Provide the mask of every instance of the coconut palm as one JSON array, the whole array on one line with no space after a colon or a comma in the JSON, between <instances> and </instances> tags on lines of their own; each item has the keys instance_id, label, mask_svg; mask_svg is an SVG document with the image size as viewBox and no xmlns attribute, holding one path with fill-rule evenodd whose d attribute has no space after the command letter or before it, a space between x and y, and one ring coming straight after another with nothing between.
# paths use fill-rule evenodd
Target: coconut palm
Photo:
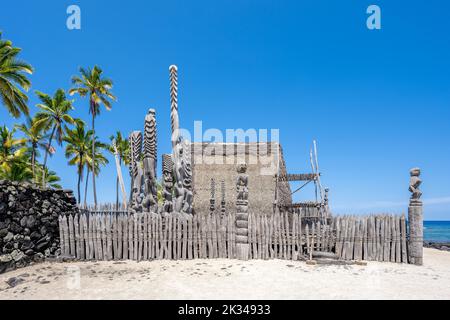
<instances>
[{"instance_id":1,"label":"coconut palm","mask_svg":"<svg viewBox=\"0 0 450 320\"><path fill-rule=\"evenodd\" d=\"M110 139L112 143L114 142L116 146L117 151L119 160L119 165L122 166L122 163L126 165L130 164L129 163L129 157L130 147L128 139L124 139L123 136L120 131L117 131L116 134L111 136ZM116 208L119 208L119 177L117 177L116 182ZM113 145L111 144L109 150L114 156L115 154L115 150Z\"/></svg>"},{"instance_id":2,"label":"coconut palm","mask_svg":"<svg viewBox=\"0 0 450 320\"><path fill-rule=\"evenodd\" d=\"M28 118L26 123L16 126L17 129L23 133L25 142L29 149L31 155L30 156L32 172L34 180L37 181L36 178L36 159L39 155L39 149L47 150L47 145L44 141L48 141L48 135L41 129L34 125L36 121L35 119Z\"/></svg>"},{"instance_id":3,"label":"coconut palm","mask_svg":"<svg viewBox=\"0 0 450 320\"><path fill-rule=\"evenodd\" d=\"M47 169L49 168L45 168L41 165L38 165L37 168L36 172L36 176L38 181L43 181L41 180L45 179L45 181L43 185L44 187L58 189L62 189L62 186L58 183L61 181L60 177L53 171Z\"/></svg>"},{"instance_id":4,"label":"coconut palm","mask_svg":"<svg viewBox=\"0 0 450 320\"><path fill-rule=\"evenodd\" d=\"M48 145L46 149L43 166L43 172L42 183L45 184L45 176L48 157L49 153L53 150L52 143L55 137L58 145L62 145L63 137L64 125L68 123L71 124L75 124L75 121L69 114L73 109L72 101L68 100L63 89L58 89L52 97L47 94L37 91L35 92L42 103L36 105L41 110L36 115L35 126L39 129L46 131L51 129Z\"/></svg>"},{"instance_id":5,"label":"coconut palm","mask_svg":"<svg viewBox=\"0 0 450 320\"><path fill-rule=\"evenodd\" d=\"M22 49L13 46L11 41L1 39L2 35L0 31L0 99L8 111L13 117L17 118L22 114L29 115L29 110L27 105L28 99L27 95L21 90L28 91L31 85L31 81L27 78L27 74L33 74L33 69L31 65L18 59L18 56Z\"/></svg>"},{"instance_id":6,"label":"coconut palm","mask_svg":"<svg viewBox=\"0 0 450 320\"><path fill-rule=\"evenodd\" d=\"M103 143L98 140L98 137L94 137L92 134L92 138L89 142L89 148L88 157L86 157L86 165L87 169L85 190L84 203L87 207L87 192L89 180L89 176L91 172L95 173L91 176L98 176L101 170L101 167L107 165L110 161L104 156L103 151L108 149L108 145ZM93 149L94 153L95 156L93 156ZM91 170L94 168L94 171Z\"/></svg>"},{"instance_id":7,"label":"coconut palm","mask_svg":"<svg viewBox=\"0 0 450 320\"><path fill-rule=\"evenodd\" d=\"M31 169L29 164L24 156L20 157L16 157L8 166L0 166L0 179L4 179L12 181L23 182L28 182L32 180L33 176Z\"/></svg>"},{"instance_id":8,"label":"coconut palm","mask_svg":"<svg viewBox=\"0 0 450 320\"><path fill-rule=\"evenodd\" d=\"M66 158L69 159L68 164L72 166L77 166L78 181L77 185L78 195L78 201L81 205L81 183L83 179L84 173L84 168L88 162L93 160L90 157L90 145L93 135L93 131L91 130L86 131L84 123L78 120L76 127L71 130L67 128L66 131L66 135L63 140L67 143L65 153Z\"/></svg>"},{"instance_id":9,"label":"coconut palm","mask_svg":"<svg viewBox=\"0 0 450 320\"><path fill-rule=\"evenodd\" d=\"M0 127L0 167L6 170L11 167L13 163L17 162L19 158L21 160L26 153L26 148L24 147L25 139L19 139L14 137L16 130L10 130L5 126Z\"/></svg>"},{"instance_id":10,"label":"coconut palm","mask_svg":"<svg viewBox=\"0 0 450 320\"><path fill-rule=\"evenodd\" d=\"M92 129L94 132L94 142L91 148L95 147L95 117L100 114L100 106L104 105L107 110L111 110L111 101L115 101L116 98L111 91L113 84L112 80L102 77L103 70L96 66L93 69L87 68L89 69L80 68L81 77L75 76L72 78L73 88L69 90L70 95L78 94L82 97L89 96L89 111L92 117ZM91 171L92 173L94 198L95 206L97 206L97 199L95 179L95 158L96 154L93 148L93 158Z\"/></svg>"}]
</instances>

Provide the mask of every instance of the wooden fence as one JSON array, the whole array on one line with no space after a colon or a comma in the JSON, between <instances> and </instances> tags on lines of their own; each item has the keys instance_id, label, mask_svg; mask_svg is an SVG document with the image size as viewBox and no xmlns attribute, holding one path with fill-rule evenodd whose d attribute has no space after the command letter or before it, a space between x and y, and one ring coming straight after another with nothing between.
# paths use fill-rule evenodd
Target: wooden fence
<instances>
[{"instance_id":1,"label":"wooden fence","mask_svg":"<svg viewBox=\"0 0 450 320\"><path fill-rule=\"evenodd\" d=\"M213 215L203 216L197 215L140 213L133 215L121 212L113 212L97 213L83 213L73 216L63 216L59 217L61 254L83 260L130 260L141 261L159 259L181 260L194 259L236 258L235 214ZM335 253L338 258L344 260L354 260L408 262L407 245L406 222L404 217L386 216L354 217L350 216L336 217L331 220L331 224L326 225L319 222L302 223L302 212L289 213L285 212L268 215L249 214L249 259L271 259L302 260L316 252L324 252Z\"/></svg>"},{"instance_id":2,"label":"wooden fence","mask_svg":"<svg viewBox=\"0 0 450 320\"><path fill-rule=\"evenodd\" d=\"M334 252L343 260L354 260L377 261L404 263L408 263L408 235L407 224L405 216L385 215L375 215L366 217L356 216L342 216L333 218L331 226L335 234Z\"/></svg>"},{"instance_id":3,"label":"wooden fence","mask_svg":"<svg viewBox=\"0 0 450 320\"><path fill-rule=\"evenodd\" d=\"M119 260L128 259L137 261L159 259L178 259L235 258L236 235L235 230L235 215L231 214L206 216L174 214L162 215L150 213L142 213L131 215L120 213L90 213L71 216L63 216L59 217L61 254L83 260ZM249 215L249 238L250 248L249 259L289 259L296 260L303 254L306 237L302 235L301 220L298 215L291 215L287 212L269 215Z\"/></svg>"}]
</instances>

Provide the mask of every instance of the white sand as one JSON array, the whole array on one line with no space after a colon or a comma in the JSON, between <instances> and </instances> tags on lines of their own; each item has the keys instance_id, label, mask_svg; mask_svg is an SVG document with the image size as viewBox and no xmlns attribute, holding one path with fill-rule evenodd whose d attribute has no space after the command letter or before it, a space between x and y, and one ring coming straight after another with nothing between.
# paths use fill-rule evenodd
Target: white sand
<instances>
[{"instance_id":1,"label":"white sand","mask_svg":"<svg viewBox=\"0 0 450 320\"><path fill-rule=\"evenodd\" d=\"M366 266L308 266L303 262L277 261L255 261L243 262L231 260L159 261L137 263L133 262L117 263L110 262L88 263L45 263L0 275L0 299L196 299L230 300L255 299L437 299L450 299L450 252L444 252L426 248L425 253L426 266L420 267L396 264L371 262ZM21 277L25 281L12 288L5 282L12 277ZM78 271L82 272L80 278L75 277ZM76 279L80 279L79 287Z\"/></svg>"}]
</instances>

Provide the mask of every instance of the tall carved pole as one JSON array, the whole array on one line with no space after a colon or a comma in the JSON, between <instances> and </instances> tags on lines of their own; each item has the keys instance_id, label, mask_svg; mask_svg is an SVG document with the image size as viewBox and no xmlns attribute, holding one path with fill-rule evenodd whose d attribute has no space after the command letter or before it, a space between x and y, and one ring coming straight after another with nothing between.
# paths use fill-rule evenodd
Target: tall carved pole
<instances>
[{"instance_id":1,"label":"tall carved pole","mask_svg":"<svg viewBox=\"0 0 450 320\"><path fill-rule=\"evenodd\" d=\"M157 187L156 174L157 152L157 136L156 113L155 109L150 109L145 117L144 138L144 158L143 160L145 181L144 179L145 191L145 198L142 205L147 212L157 212Z\"/></svg>"},{"instance_id":2,"label":"tall carved pole","mask_svg":"<svg viewBox=\"0 0 450 320\"><path fill-rule=\"evenodd\" d=\"M175 151L179 138L179 125L178 102L178 70L177 66L173 65L169 67L170 77L170 87L171 109L171 118L172 140L172 147Z\"/></svg>"},{"instance_id":3,"label":"tall carved pole","mask_svg":"<svg viewBox=\"0 0 450 320\"><path fill-rule=\"evenodd\" d=\"M191 152L190 143L187 141L182 141L179 130L178 99L178 70L176 66L173 65L169 67L170 75L171 114L172 140L173 153L172 157L174 164L173 172L175 179L175 198L173 203L175 212L192 213L192 204L193 200L192 183Z\"/></svg>"},{"instance_id":4,"label":"tall carved pole","mask_svg":"<svg viewBox=\"0 0 450 320\"><path fill-rule=\"evenodd\" d=\"M139 131L134 131L130 137L130 166L132 170L132 180L133 182L131 194L132 195L131 208L135 211L139 212L142 211L142 200L143 202L142 192L143 174L140 162L142 151L142 133Z\"/></svg>"},{"instance_id":5,"label":"tall carved pole","mask_svg":"<svg viewBox=\"0 0 450 320\"><path fill-rule=\"evenodd\" d=\"M423 232L423 204L421 200L422 193L419 188L422 183L420 178L421 170L418 168L413 168L410 172L410 185L409 190L412 194L410 200L408 212L409 214L409 260L411 264L418 265L423 265L423 243L424 239Z\"/></svg>"},{"instance_id":6,"label":"tall carved pole","mask_svg":"<svg viewBox=\"0 0 450 320\"><path fill-rule=\"evenodd\" d=\"M172 144L173 175L175 179L174 183L175 193L175 198L173 202L173 208L175 212L181 212L183 204L184 193L183 192L181 174L181 161L179 155L180 146L179 127L178 100L178 68L174 65L169 66L170 89L171 111L171 122L172 136L171 135Z\"/></svg>"},{"instance_id":7,"label":"tall carved pole","mask_svg":"<svg viewBox=\"0 0 450 320\"><path fill-rule=\"evenodd\" d=\"M237 199L236 206L237 210L236 219L236 251L237 259L242 260L248 260L250 247L248 239L248 227L249 223L248 204L248 183L247 166L248 165L244 164L239 165L237 170L238 174L237 183Z\"/></svg>"}]
</instances>

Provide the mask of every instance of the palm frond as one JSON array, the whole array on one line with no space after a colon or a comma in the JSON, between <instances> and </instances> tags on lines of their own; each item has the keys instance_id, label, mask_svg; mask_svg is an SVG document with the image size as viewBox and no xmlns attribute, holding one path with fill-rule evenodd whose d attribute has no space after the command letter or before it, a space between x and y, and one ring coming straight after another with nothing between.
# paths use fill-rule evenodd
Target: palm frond
<instances>
[{"instance_id":1,"label":"palm frond","mask_svg":"<svg viewBox=\"0 0 450 320\"><path fill-rule=\"evenodd\" d=\"M22 114L29 115L29 110L27 104L28 98L22 90L28 91L31 86L31 82L26 75L33 74L33 67L29 64L17 58L22 49L14 47L11 41L1 39L1 33L0 36L0 100L7 110L13 117L17 118Z\"/></svg>"}]
</instances>

